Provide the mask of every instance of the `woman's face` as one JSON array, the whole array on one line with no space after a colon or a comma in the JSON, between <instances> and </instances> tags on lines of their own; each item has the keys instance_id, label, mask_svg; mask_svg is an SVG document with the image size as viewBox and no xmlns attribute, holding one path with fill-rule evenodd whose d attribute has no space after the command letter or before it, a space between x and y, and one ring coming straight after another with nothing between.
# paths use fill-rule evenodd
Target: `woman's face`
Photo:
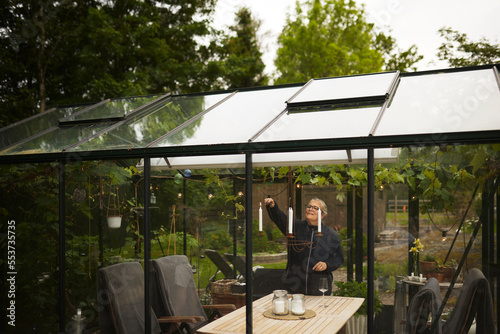
<instances>
[{"instance_id":1,"label":"woman's face","mask_svg":"<svg viewBox=\"0 0 500 334\"><path fill-rule=\"evenodd\" d=\"M318 208L320 208L320 202L312 199L306 207L306 212L305 217L308 222L312 225L318 225ZM324 215L322 212L322 217L323 219Z\"/></svg>"}]
</instances>

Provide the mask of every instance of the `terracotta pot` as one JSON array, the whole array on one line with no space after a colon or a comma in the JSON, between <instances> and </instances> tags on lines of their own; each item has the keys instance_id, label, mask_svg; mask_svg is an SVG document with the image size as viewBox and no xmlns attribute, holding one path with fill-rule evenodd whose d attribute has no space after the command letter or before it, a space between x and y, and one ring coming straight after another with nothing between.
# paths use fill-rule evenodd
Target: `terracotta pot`
<instances>
[{"instance_id":1,"label":"terracotta pot","mask_svg":"<svg viewBox=\"0 0 500 334\"><path fill-rule=\"evenodd\" d=\"M427 274L427 278L429 278L433 277L437 279L439 283L445 282L444 281L444 277L443 273L437 272L430 272Z\"/></svg>"},{"instance_id":2,"label":"terracotta pot","mask_svg":"<svg viewBox=\"0 0 500 334\"><path fill-rule=\"evenodd\" d=\"M423 275L424 276L428 276L428 275L434 267L435 269L435 262L420 261L419 263L420 265L420 270Z\"/></svg>"}]
</instances>

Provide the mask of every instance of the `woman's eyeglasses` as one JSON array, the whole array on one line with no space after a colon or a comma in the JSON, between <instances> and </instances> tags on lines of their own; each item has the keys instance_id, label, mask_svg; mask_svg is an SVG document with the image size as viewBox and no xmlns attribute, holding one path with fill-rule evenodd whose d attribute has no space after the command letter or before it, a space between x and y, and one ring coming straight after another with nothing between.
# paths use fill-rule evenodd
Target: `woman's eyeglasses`
<instances>
[{"instance_id":1,"label":"woman's eyeglasses","mask_svg":"<svg viewBox=\"0 0 500 334\"><path fill-rule=\"evenodd\" d=\"M307 205L306 208L306 210L312 210L316 212L320 209L320 207L311 205Z\"/></svg>"}]
</instances>

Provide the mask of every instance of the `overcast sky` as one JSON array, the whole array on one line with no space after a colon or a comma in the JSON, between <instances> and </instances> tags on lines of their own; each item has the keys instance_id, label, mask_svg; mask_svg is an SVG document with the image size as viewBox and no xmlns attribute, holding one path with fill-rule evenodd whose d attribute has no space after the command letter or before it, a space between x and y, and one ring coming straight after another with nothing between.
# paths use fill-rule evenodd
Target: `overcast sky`
<instances>
[{"instance_id":1,"label":"overcast sky","mask_svg":"<svg viewBox=\"0 0 500 334\"><path fill-rule=\"evenodd\" d=\"M367 20L374 23L395 38L399 47L406 50L413 44L417 45L419 53L424 55L424 59L418 63L418 70L439 69L448 67L445 63L438 63L436 55L437 49L444 40L438 36L438 29L445 26L466 34L475 42L484 37L494 44L500 43L500 21L497 16L500 11L500 0L433 0L365 0L356 2L365 4L365 10L367 14ZM296 0L218 0L215 21L216 27L223 28L234 23L235 11L245 5L251 9L253 15L261 21L261 29L259 33L264 55L263 59L266 65L266 72L271 73L274 69L273 61L275 57L277 45L277 39L285 22L287 13L293 14ZM299 0L302 4L305 0Z\"/></svg>"}]
</instances>

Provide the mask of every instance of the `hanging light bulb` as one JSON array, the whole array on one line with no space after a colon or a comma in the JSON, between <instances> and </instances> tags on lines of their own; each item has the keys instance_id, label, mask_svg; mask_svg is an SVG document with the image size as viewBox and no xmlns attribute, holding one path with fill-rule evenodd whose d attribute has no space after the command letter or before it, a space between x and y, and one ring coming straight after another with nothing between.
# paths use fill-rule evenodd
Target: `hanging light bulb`
<instances>
[{"instance_id":1,"label":"hanging light bulb","mask_svg":"<svg viewBox=\"0 0 500 334\"><path fill-rule=\"evenodd\" d=\"M214 196L211 192L208 194L208 199L211 200L215 197Z\"/></svg>"},{"instance_id":2,"label":"hanging light bulb","mask_svg":"<svg viewBox=\"0 0 500 334\"><path fill-rule=\"evenodd\" d=\"M239 197L243 197L244 193L241 191L239 191L238 194Z\"/></svg>"},{"instance_id":3,"label":"hanging light bulb","mask_svg":"<svg viewBox=\"0 0 500 334\"><path fill-rule=\"evenodd\" d=\"M447 236L447 235L446 231L442 231L442 242L446 242Z\"/></svg>"},{"instance_id":4,"label":"hanging light bulb","mask_svg":"<svg viewBox=\"0 0 500 334\"><path fill-rule=\"evenodd\" d=\"M183 195L181 191L179 191L177 195L177 196L179 199L183 197Z\"/></svg>"},{"instance_id":5,"label":"hanging light bulb","mask_svg":"<svg viewBox=\"0 0 500 334\"><path fill-rule=\"evenodd\" d=\"M152 204L156 204L156 197L152 191L150 198L150 203Z\"/></svg>"}]
</instances>

